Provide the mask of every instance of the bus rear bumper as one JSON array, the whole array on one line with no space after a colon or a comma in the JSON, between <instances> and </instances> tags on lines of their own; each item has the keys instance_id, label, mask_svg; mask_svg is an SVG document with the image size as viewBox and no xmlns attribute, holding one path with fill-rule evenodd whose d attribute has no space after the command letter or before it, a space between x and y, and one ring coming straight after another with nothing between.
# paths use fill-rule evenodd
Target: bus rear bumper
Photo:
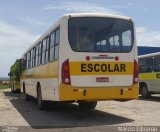
<instances>
[{"instance_id":1,"label":"bus rear bumper","mask_svg":"<svg viewBox=\"0 0 160 132\"><path fill-rule=\"evenodd\" d=\"M70 85L68 85L60 84L60 101L75 101L82 100L89 101L110 100L117 100L121 101L126 100L137 99L139 94L139 88L138 84L135 84L131 86L127 87L98 87L90 88L92 87L86 88L78 87L74 87Z\"/></svg>"}]
</instances>

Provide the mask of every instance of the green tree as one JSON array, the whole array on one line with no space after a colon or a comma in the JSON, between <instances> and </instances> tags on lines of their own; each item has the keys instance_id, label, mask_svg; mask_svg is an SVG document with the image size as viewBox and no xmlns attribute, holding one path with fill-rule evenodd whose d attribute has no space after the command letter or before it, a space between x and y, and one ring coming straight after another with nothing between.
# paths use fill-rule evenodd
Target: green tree
<instances>
[{"instance_id":1,"label":"green tree","mask_svg":"<svg viewBox=\"0 0 160 132\"><path fill-rule=\"evenodd\" d=\"M22 61L23 60L20 59L16 60L16 62L11 66L10 70L10 74L9 77L10 75L10 80L18 82L20 82L20 76L23 70L22 65Z\"/></svg>"}]
</instances>

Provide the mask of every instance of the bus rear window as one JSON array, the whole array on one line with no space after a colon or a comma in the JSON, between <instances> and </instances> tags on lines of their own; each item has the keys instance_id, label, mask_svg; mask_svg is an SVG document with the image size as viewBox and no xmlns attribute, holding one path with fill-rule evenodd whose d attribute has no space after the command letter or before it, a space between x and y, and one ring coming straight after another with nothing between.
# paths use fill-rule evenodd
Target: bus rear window
<instances>
[{"instance_id":1,"label":"bus rear window","mask_svg":"<svg viewBox=\"0 0 160 132\"><path fill-rule=\"evenodd\" d=\"M68 28L69 32L68 37L69 35L69 42L71 47L73 51L82 52L130 52L132 48L134 35L133 30L133 23L130 21L118 19L110 18L90 17L79 17L77 18L70 18Z\"/></svg>"}]
</instances>

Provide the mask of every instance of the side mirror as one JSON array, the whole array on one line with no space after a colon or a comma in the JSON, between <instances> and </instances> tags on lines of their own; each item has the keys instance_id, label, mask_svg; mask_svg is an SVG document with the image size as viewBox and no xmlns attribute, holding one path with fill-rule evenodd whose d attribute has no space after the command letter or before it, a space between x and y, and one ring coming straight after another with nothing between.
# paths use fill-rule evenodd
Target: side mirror
<instances>
[{"instance_id":1,"label":"side mirror","mask_svg":"<svg viewBox=\"0 0 160 132\"><path fill-rule=\"evenodd\" d=\"M10 78L11 73L9 71L8 75Z\"/></svg>"},{"instance_id":2,"label":"side mirror","mask_svg":"<svg viewBox=\"0 0 160 132\"><path fill-rule=\"evenodd\" d=\"M8 74L9 77L12 77L13 75L12 71L11 73L10 71Z\"/></svg>"}]
</instances>

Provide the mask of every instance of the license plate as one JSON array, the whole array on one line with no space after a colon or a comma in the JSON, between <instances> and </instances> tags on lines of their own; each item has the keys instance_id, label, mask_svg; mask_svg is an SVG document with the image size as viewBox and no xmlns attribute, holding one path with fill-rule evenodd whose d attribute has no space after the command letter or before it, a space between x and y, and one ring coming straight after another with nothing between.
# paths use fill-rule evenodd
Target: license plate
<instances>
[{"instance_id":1,"label":"license plate","mask_svg":"<svg viewBox=\"0 0 160 132\"><path fill-rule=\"evenodd\" d=\"M109 78L107 77L97 77L96 80L96 82L109 82Z\"/></svg>"}]
</instances>

